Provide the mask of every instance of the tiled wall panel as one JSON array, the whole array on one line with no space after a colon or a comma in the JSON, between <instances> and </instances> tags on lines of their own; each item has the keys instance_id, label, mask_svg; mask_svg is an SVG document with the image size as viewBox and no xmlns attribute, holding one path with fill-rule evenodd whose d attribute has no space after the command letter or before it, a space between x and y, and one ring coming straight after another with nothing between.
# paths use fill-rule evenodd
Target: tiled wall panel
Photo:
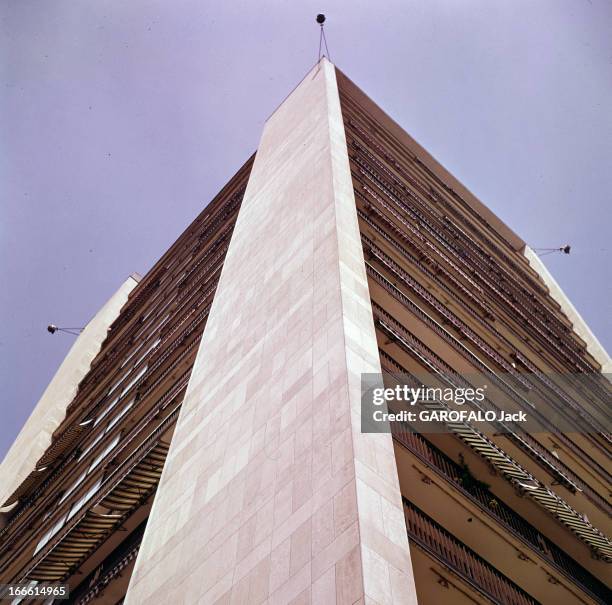
<instances>
[{"instance_id":1,"label":"tiled wall panel","mask_svg":"<svg viewBox=\"0 0 612 605\"><path fill-rule=\"evenodd\" d=\"M161 481L126 600L131 605L143 603L311 603L374 604L417 603L390 435L360 434L360 373L380 370L334 68L325 60L315 67L267 121Z\"/></svg>"}]
</instances>

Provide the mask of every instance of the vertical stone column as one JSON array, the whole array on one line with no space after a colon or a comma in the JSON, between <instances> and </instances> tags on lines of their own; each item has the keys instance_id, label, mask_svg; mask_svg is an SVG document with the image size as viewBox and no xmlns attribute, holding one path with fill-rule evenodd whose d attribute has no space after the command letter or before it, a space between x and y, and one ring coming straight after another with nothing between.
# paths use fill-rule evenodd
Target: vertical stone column
<instances>
[{"instance_id":1,"label":"vertical stone column","mask_svg":"<svg viewBox=\"0 0 612 605\"><path fill-rule=\"evenodd\" d=\"M366 604L417 603L390 435L360 434L360 373L380 370L334 66L324 59L313 69L267 121L224 266L127 597L128 605L147 603L317 603Z\"/></svg>"}]
</instances>

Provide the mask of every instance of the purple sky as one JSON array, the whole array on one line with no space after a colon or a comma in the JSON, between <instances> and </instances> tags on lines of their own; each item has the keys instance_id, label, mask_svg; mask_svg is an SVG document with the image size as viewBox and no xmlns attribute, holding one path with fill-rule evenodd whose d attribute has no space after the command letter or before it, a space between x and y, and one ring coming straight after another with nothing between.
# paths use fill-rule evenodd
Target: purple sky
<instances>
[{"instance_id":1,"label":"purple sky","mask_svg":"<svg viewBox=\"0 0 612 605\"><path fill-rule=\"evenodd\" d=\"M318 45L317 11L327 13L327 34L332 61L534 248L573 244L572 255L546 255L545 263L606 348L612 348L610 273L610 210L612 186L612 3L608 0L405 1L375 3L354 0L339 2L244 2L108 0L90 2L21 0L0 5L0 310L3 321L0 339L1 418L0 457L4 454L66 353L73 337L45 332L46 324L82 326L133 270L144 274L256 148L264 121L316 61Z\"/></svg>"}]
</instances>

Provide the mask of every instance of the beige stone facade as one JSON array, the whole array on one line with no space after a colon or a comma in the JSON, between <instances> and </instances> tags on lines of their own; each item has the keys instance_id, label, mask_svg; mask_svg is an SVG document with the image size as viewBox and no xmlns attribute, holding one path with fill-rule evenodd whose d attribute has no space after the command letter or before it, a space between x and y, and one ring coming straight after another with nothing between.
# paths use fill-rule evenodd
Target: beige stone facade
<instances>
[{"instance_id":1,"label":"beige stone facade","mask_svg":"<svg viewBox=\"0 0 612 605\"><path fill-rule=\"evenodd\" d=\"M334 68L323 59L267 121L183 407L126 600L131 605L146 602L226 603L289 603L301 598L317 603L416 603L416 598L390 435L365 435L360 432L360 373L380 371Z\"/></svg>"}]
</instances>

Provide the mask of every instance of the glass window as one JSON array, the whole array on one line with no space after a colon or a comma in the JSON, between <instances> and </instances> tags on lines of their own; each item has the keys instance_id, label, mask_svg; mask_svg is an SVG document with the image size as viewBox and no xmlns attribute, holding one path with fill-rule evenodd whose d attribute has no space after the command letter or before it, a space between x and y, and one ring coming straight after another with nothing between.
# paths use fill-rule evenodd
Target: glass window
<instances>
[{"instance_id":1,"label":"glass window","mask_svg":"<svg viewBox=\"0 0 612 605\"><path fill-rule=\"evenodd\" d=\"M109 432L114 425L124 416L133 405L134 399L131 399L115 417L109 423L104 432Z\"/></svg>"},{"instance_id":2,"label":"glass window","mask_svg":"<svg viewBox=\"0 0 612 605\"><path fill-rule=\"evenodd\" d=\"M137 366L154 348L161 342L161 338L158 337L146 350L139 358L135 363L134 365Z\"/></svg>"},{"instance_id":3,"label":"glass window","mask_svg":"<svg viewBox=\"0 0 612 605\"><path fill-rule=\"evenodd\" d=\"M101 484L101 479L98 479L80 499L73 504L66 518L66 521L71 519L84 505L98 490Z\"/></svg>"},{"instance_id":4,"label":"glass window","mask_svg":"<svg viewBox=\"0 0 612 605\"><path fill-rule=\"evenodd\" d=\"M146 331L148 331L152 334L161 329L169 319L170 317L170 313L167 313L158 323L154 325L154 327L149 330Z\"/></svg>"},{"instance_id":5,"label":"glass window","mask_svg":"<svg viewBox=\"0 0 612 605\"><path fill-rule=\"evenodd\" d=\"M120 395L118 395L109 403L104 406L102 410L98 415L95 420L93 426L96 426L114 407L120 399Z\"/></svg>"},{"instance_id":6,"label":"glass window","mask_svg":"<svg viewBox=\"0 0 612 605\"><path fill-rule=\"evenodd\" d=\"M129 371L127 371L118 378L112 386L110 390L108 391L107 395L109 395L114 392L117 388L122 382L129 374Z\"/></svg>"},{"instance_id":7,"label":"glass window","mask_svg":"<svg viewBox=\"0 0 612 605\"><path fill-rule=\"evenodd\" d=\"M133 349L129 356L123 361L120 367L123 368L143 346L146 342L142 342L134 349Z\"/></svg>"},{"instance_id":8,"label":"glass window","mask_svg":"<svg viewBox=\"0 0 612 605\"><path fill-rule=\"evenodd\" d=\"M58 502L60 504L78 487L83 480L87 474L87 470L85 470L76 480L65 492ZM96 443L101 436L101 435L96 439ZM84 455L82 453L81 457Z\"/></svg>"},{"instance_id":9,"label":"glass window","mask_svg":"<svg viewBox=\"0 0 612 605\"><path fill-rule=\"evenodd\" d=\"M54 526L51 527L43 536L35 548L34 555L45 546L59 531L65 523L67 517L64 513Z\"/></svg>"},{"instance_id":10,"label":"glass window","mask_svg":"<svg viewBox=\"0 0 612 605\"><path fill-rule=\"evenodd\" d=\"M89 468L89 472L93 471L112 449L116 446L120 439L118 434L111 442L104 447L104 448L96 457L92 462Z\"/></svg>"},{"instance_id":11,"label":"glass window","mask_svg":"<svg viewBox=\"0 0 612 605\"><path fill-rule=\"evenodd\" d=\"M123 396L144 374L147 370L148 366L146 364L136 375L123 389L120 396Z\"/></svg>"},{"instance_id":12,"label":"glass window","mask_svg":"<svg viewBox=\"0 0 612 605\"><path fill-rule=\"evenodd\" d=\"M85 448L80 455L78 459L78 461L79 461L85 457L95 446L100 440L103 436L104 432L99 432L96 436Z\"/></svg>"}]
</instances>

